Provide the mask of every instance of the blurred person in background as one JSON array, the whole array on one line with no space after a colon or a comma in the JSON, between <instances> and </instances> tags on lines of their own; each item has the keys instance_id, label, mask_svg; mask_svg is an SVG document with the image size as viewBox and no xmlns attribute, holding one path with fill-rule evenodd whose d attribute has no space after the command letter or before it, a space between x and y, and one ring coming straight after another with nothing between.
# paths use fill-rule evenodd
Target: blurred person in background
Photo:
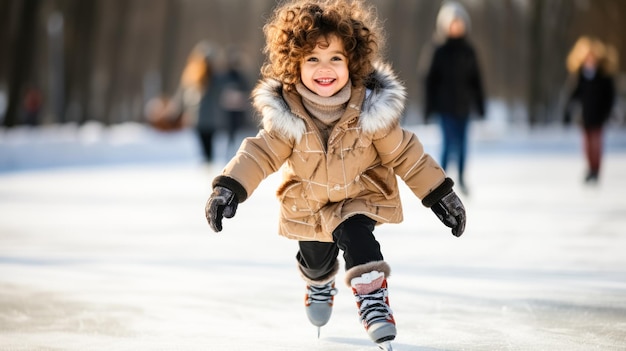
<instances>
[{"instance_id":1,"label":"blurred person in background","mask_svg":"<svg viewBox=\"0 0 626 351\"><path fill-rule=\"evenodd\" d=\"M612 47L606 45L597 39L584 36L579 38L571 50L567 58L566 65L569 72L575 83L566 105L564 119L565 124L570 124L573 118L579 117L583 132L583 146L588 169L585 178L585 183L597 183L600 171L603 146L603 129L611 114L615 98L615 87L613 76L617 68L617 51ZM581 116L574 116L574 111L577 106Z\"/></svg>"},{"instance_id":2,"label":"blurred person in background","mask_svg":"<svg viewBox=\"0 0 626 351\"><path fill-rule=\"evenodd\" d=\"M226 51L226 66L224 71L220 76L220 99L219 103L225 120L228 139L228 153L233 155L236 147L236 133L244 126L249 108L249 97L251 89L242 67L242 53L238 48L232 47Z\"/></svg>"},{"instance_id":3,"label":"blurred person in background","mask_svg":"<svg viewBox=\"0 0 626 351\"><path fill-rule=\"evenodd\" d=\"M163 94L148 101L145 106L144 113L148 122L152 127L162 131L175 131L190 126L196 126L206 159L210 159L212 152L212 136L215 129L212 122L213 114L209 113L201 106L204 98L211 85L214 71L213 64L214 49L209 43L202 41L195 45L189 54L181 76L179 85L174 95Z\"/></svg>"},{"instance_id":4,"label":"blurred person in background","mask_svg":"<svg viewBox=\"0 0 626 351\"><path fill-rule=\"evenodd\" d=\"M448 162L451 154L456 154L458 176L457 181L462 192L467 195L468 189L465 180L465 172L470 114L473 110L482 117L485 113L483 90L479 65L473 46L468 40L467 36L470 30L470 18L464 7L457 2L447 1L442 6L438 14L435 41L441 43L435 49L425 81L425 115L426 119L433 115L439 117L443 138L443 143L440 163L445 171L448 166Z\"/></svg>"},{"instance_id":5,"label":"blurred person in background","mask_svg":"<svg viewBox=\"0 0 626 351\"><path fill-rule=\"evenodd\" d=\"M43 103L43 97L41 91L36 87L33 86L28 88L25 94L23 103L24 117L25 124L32 126L37 126L40 122L40 114L42 109Z\"/></svg>"},{"instance_id":6,"label":"blurred person in background","mask_svg":"<svg viewBox=\"0 0 626 351\"><path fill-rule=\"evenodd\" d=\"M215 132L219 129L221 121L221 116L219 106L219 85L216 76L216 56L217 52L215 47L206 41L200 41L193 49L189 55L186 67L184 69L181 78L181 88L179 93L186 116L194 125L200 141L205 162L211 162L213 159L213 148Z\"/></svg>"},{"instance_id":7,"label":"blurred person in background","mask_svg":"<svg viewBox=\"0 0 626 351\"><path fill-rule=\"evenodd\" d=\"M144 114L150 126L160 131L165 131L163 132L179 130L183 127L183 114L179 104L171 97L166 94L161 95L150 99L146 104L144 108Z\"/></svg>"}]
</instances>

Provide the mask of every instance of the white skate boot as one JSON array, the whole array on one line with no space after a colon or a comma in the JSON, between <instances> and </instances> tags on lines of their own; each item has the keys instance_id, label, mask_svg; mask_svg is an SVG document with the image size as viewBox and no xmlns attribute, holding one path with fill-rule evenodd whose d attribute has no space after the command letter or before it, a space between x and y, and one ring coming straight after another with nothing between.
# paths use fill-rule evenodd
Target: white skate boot
<instances>
[{"instance_id":1,"label":"white skate boot","mask_svg":"<svg viewBox=\"0 0 626 351\"><path fill-rule=\"evenodd\" d=\"M305 307L307 316L309 320L313 325L318 327L318 338L320 331L320 327L324 326L329 320L331 316L334 301L334 297L337 293L334 280L331 281L323 285L319 285L307 284L305 299Z\"/></svg>"},{"instance_id":2,"label":"white skate boot","mask_svg":"<svg viewBox=\"0 0 626 351\"><path fill-rule=\"evenodd\" d=\"M391 350L391 346L390 341L394 340L396 335L396 330L395 321L389 304L386 278L385 273L374 270L351 279L350 284L355 296L360 318L370 338L382 349L387 350Z\"/></svg>"}]
</instances>

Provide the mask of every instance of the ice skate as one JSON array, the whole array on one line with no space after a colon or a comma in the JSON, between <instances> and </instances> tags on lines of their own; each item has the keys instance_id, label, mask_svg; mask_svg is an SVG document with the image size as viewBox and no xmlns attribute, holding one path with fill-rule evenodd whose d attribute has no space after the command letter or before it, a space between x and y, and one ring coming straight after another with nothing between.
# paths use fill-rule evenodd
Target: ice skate
<instances>
[{"instance_id":1,"label":"ice skate","mask_svg":"<svg viewBox=\"0 0 626 351\"><path fill-rule=\"evenodd\" d=\"M377 344L379 348L380 349L384 351L393 351L393 349L391 345L391 341L384 341L384 342Z\"/></svg>"},{"instance_id":2,"label":"ice skate","mask_svg":"<svg viewBox=\"0 0 626 351\"><path fill-rule=\"evenodd\" d=\"M385 277L385 273L374 270L351 279L350 282L359 310L359 316L370 338L383 350L391 350L391 346L390 341L395 339L396 333L395 321L389 305L387 286L387 282Z\"/></svg>"},{"instance_id":3,"label":"ice skate","mask_svg":"<svg viewBox=\"0 0 626 351\"><path fill-rule=\"evenodd\" d=\"M337 293L334 280L331 281L323 285L319 285L307 284L305 299L305 307L307 316L309 320L313 325L318 327L318 338L319 336L319 328L327 324L331 316L334 301L334 297Z\"/></svg>"}]
</instances>

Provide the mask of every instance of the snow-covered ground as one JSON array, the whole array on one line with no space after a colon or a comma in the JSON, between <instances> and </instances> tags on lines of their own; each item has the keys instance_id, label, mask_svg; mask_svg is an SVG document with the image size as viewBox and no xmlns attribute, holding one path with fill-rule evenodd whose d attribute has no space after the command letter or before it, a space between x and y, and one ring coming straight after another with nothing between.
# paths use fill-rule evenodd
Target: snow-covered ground
<instances>
[{"instance_id":1,"label":"snow-covered ground","mask_svg":"<svg viewBox=\"0 0 626 351\"><path fill-rule=\"evenodd\" d=\"M272 175L239 209L235 219L225 221L223 233L212 233L204 220L204 204L210 191L210 182L223 164L223 156L213 164L201 164L193 132L159 134L136 125L116 130L94 126L0 131L0 350L317 350L376 350L357 320L355 304L348 288L340 284L332 319L318 337L304 315L303 300L304 286L295 268L296 243L276 236L277 204L273 194L280 175ZM379 226L376 232L393 273L389 281L391 303L398 326L395 351L488 350L626 350L626 152L624 131L610 130L601 182L596 186L582 185L584 169L577 130L542 130L493 135L477 127L468 168L470 196L464 198L468 214L467 232L457 239L402 184L405 218L403 224ZM437 154L438 137L431 127L416 128L430 152Z\"/></svg>"}]
</instances>

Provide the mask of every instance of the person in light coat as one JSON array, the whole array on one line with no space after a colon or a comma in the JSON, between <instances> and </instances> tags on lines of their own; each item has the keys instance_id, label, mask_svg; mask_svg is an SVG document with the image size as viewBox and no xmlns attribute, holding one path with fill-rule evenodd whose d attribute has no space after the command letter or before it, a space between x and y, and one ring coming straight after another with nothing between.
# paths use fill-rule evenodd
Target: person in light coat
<instances>
[{"instance_id":1,"label":"person in light coat","mask_svg":"<svg viewBox=\"0 0 626 351\"><path fill-rule=\"evenodd\" d=\"M397 180L401 178L426 207L430 207L455 236L461 236L465 227L465 209L453 190L453 182L424 149L416 135L402 128L400 124L406 96L405 88L390 66L380 60L381 31L373 12L362 1L296 0L281 4L265 27L267 61L262 68L263 78L252 92L253 104L261 117L261 128L256 136L245 139L236 155L213 181L213 191L206 205L206 218L215 232L222 231L222 219L234 217L238 204L244 202L270 174L282 169L283 180L277 191L280 207L279 234L299 242L299 250L296 256L299 272L307 285L305 309L309 320L319 328L328 322L332 309L339 252L343 251L347 284L356 296L359 315L370 338L379 344L389 343L396 336L395 321L389 307L386 278L390 275L390 267L384 260L380 246L373 233L377 224L402 222L403 215Z\"/></svg>"}]
</instances>

